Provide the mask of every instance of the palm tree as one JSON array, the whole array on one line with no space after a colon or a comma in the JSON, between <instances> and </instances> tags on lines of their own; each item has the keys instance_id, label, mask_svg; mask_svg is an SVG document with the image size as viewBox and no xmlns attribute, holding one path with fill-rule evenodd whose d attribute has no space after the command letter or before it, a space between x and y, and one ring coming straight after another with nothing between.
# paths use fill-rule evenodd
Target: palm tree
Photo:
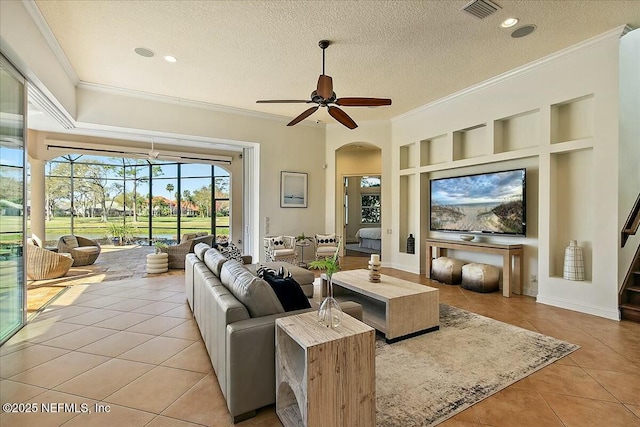
<instances>
[{"instance_id":1,"label":"palm tree","mask_svg":"<svg viewBox=\"0 0 640 427\"><path fill-rule=\"evenodd\" d=\"M171 203L171 199L173 192L174 188L175 188L173 184L169 183L168 185L167 183L166 190L168 191L169 195L169 200ZM173 213L173 209L171 209L172 214Z\"/></svg>"}]
</instances>

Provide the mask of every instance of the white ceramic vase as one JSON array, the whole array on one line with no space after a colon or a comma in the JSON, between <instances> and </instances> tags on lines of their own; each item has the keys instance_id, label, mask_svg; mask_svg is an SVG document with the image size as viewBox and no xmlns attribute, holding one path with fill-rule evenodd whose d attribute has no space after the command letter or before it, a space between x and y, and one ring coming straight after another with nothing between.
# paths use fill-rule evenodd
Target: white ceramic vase
<instances>
[{"instance_id":1,"label":"white ceramic vase","mask_svg":"<svg viewBox=\"0 0 640 427\"><path fill-rule=\"evenodd\" d=\"M565 249L565 253L563 273L563 278L568 280L579 281L585 280L584 260L583 255L582 247L578 246L576 240L570 240L569 246Z\"/></svg>"}]
</instances>

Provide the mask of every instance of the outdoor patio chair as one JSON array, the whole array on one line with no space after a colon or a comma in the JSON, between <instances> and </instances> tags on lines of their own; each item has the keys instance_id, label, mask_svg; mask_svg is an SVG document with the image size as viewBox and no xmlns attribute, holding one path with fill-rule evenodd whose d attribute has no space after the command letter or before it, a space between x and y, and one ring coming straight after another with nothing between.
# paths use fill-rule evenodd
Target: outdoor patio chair
<instances>
[{"instance_id":1,"label":"outdoor patio chair","mask_svg":"<svg viewBox=\"0 0 640 427\"><path fill-rule=\"evenodd\" d=\"M69 253L57 253L43 248L39 246L31 239L27 239L27 263L26 267L28 280L40 280L60 278L66 275L74 261Z\"/></svg>"},{"instance_id":2,"label":"outdoor patio chair","mask_svg":"<svg viewBox=\"0 0 640 427\"><path fill-rule=\"evenodd\" d=\"M205 243L212 247L215 236L213 235L206 235L204 236L199 236L194 238L190 238L187 236L183 236L181 243L160 248L160 251L168 254L168 265L169 269L185 269L185 258L188 253L193 253L195 245L199 243Z\"/></svg>"},{"instance_id":3,"label":"outdoor patio chair","mask_svg":"<svg viewBox=\"0 0 640 427\"><path fill-rule=\"evenodd\" d=\"M101 251L100 245L94 240L78 236L69 235L65 236L61 236L58 241L58 251L61 253L70 253L74 260L73 267L90 265L94 263L98 257Z\"/></svg>"}]
</instances>

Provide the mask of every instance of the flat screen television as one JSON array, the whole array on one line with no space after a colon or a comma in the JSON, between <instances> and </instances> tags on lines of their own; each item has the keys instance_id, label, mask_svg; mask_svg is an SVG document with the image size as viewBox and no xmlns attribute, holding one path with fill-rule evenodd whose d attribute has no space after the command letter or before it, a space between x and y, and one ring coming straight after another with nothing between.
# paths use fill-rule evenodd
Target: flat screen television
<instances>
[{"instance_id":1,"label":"flat screen television","mask_svg":"<svg viewBox=\"0 0 640 427\"><path fill-rule=\"evenodd\" d=\"M526 235L526 168L430 180L430 229L433 231L511 235Z\"/></svg>"}]
</instances>

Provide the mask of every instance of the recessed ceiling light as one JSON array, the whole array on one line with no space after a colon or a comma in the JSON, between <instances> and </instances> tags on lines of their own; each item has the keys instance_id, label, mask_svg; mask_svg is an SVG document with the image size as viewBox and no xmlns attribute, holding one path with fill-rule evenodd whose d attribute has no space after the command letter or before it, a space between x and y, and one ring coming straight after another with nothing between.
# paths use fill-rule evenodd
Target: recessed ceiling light
<instances>
[{"instance_id":1,"label":"recessed ceiling light","mask_svg":"<svg viewBox=\"0 0 640 427\"><path fill-rule=\"evenodd\" d=\"M147 48L142 47L138 47L134 49L135 53L136 53L141 56L146 57L152 57L156 54L153 51Z\"/></svg>"},{"instance_id":2,"label":"recessed ceiling light","mask_svg":"<svg viewBox=\"0 0 640 427\"><path fill-rule=\"evenodd\" d=\"M165 61L172 63L173 63L177 62L177 58L173 56L169 55L167 55L163 57Z\"/></svg>"},{"instance_id":3,"label":"recessed ceiling light","mask_svg":"<svg viewBox=\"0 0 640 427\"><path fill-rule=\"evenodd\" d=\"M504 28L508 28L513 26L517 24L520 21L516 18L507 18L501 23L501 27Z\"/></svg>"}]
</instances>

